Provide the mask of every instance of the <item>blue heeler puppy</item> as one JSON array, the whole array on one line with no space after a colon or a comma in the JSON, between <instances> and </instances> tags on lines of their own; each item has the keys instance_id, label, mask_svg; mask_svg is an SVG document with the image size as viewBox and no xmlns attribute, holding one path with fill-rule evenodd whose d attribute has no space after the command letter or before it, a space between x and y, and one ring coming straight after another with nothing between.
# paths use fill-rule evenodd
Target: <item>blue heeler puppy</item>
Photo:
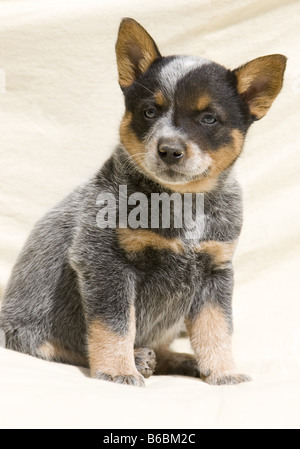
<instances>
[{"instance_id":1,"label":"blue heeler puppy","mask_svg":"<svg viewBox=\"0 0 300 449\"><path fill-rule=\"evenodd\" d=\"M91 377L131 385L144 386L144 378L154 373L196 376L211 384L234 384L250 380L247 376L237 373L232 354L232 302L233 278L232 259L242 225L242 205L240 188L234 177L233 166L240 154L250 125L264 116L281 90L286 63L284 55L274 55L258 58L232 71L204 58L180 56L162 57L155 43L142 26L132 19L124 19L121 24L116 49L120 85L125 97L126 111L120 127L120 142L113 155L88 183L79 187L37 223L17 261L3 299L0 326L6 334L6 347L44 359L90 367ZM186 226L176 227L172 219L169 228L101 227L97 226L97 198L104 193L112 193L117 199L120 185L127 187L128 196L139 191L150 199L152 193L205 194L205 227L200 237L188 238ZM169 346L185 323L195 355L173 353ZM175 217L183 211L171 200L171 211ZM149 205L149 222L154 211Z\"/></svg>"}]
</instances>

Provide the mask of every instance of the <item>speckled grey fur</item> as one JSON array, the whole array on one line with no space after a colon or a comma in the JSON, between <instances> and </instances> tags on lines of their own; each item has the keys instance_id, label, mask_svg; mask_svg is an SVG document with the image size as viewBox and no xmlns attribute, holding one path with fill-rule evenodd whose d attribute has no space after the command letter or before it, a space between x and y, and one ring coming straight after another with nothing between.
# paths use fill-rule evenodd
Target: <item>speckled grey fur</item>
<instances>
[{"instance_id":1,"label":"speckled grey fur","mask_svg":"<svg viewBox=\"0 0 300 449\"><path fill-rule=\"evenodd\" d=\"M181 327L184 317L196 310L208 299L219 303L227 310L230 319L231 294L233 285L231 266L216 273L207 254L195 255L192 250L178 256L168 251L158 252L149 248L146 254L135 254L129 261L123 250L119 248L115 230L110 229L102 230L97 227L96 220L98 209L96 205L97 196L104 190L118 195L119 183L128 186L128 195L137 190L149 195L153 192L163 192L162 187L149 180L136 169L124 150L120 147L100 171L87 183L76 190L46 215L34 228L15 266L4 296L1 314L1 328L6 332L6 347L37 356L37 349L44 341L59 341L67 348L83 355L87 355L86 342L86 323L95 316L101 317L109 323L113 330L121 334L125 332L130 301L135 302L137 321L136 347L154 347L164 340L171 329L175 336ZM238 238L242 224L242 205L239 187L228 172L222 181L223 187L205 196L206 225L203 240L233 241ZM164 236L179 237L184 240L184 229L171 229L154 230Z\"/></svg>"}]
</instances>

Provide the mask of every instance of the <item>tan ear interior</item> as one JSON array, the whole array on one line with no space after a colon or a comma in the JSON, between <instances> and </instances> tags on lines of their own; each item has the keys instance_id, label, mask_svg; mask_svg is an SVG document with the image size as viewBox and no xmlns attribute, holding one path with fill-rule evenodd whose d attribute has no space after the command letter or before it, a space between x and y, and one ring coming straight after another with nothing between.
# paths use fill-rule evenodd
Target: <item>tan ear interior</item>
<instances>
[{"instance_id":1,"label":"tan ear interior","mask_svg":"<svg viewBox=\"0 0 300 449\"><path fill-rule=\"evenodd\" d=\"M143 27L133 19L123 19L120 26L118 39L116 46L116 51L120 86L123 88L129 87L139 76L147 71L150 66L160 55L159 51L154 41Z\"/></svg>"},{"instance_id":2,"label":"tan ear interior","mask_svg":"<svg viewBox=\"0 0 300 449\"><path fill-rule=\"evenodd\" d=\"M287 58L282 55L271 55L258 58L242 66L235 71L238 83L237 85L238 91L248 104L251 114L260 119L266 114L275 99L282 89L284 73L286 66Z\"/></svg>"}]
</instances>

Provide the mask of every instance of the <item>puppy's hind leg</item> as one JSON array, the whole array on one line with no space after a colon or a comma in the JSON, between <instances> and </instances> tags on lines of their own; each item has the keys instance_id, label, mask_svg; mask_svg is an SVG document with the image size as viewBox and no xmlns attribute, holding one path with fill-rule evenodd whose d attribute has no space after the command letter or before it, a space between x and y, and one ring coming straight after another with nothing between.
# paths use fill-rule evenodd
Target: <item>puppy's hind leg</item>
<instances>
[{"instance_id":1,"label":"puppy's hind leg","mask_svg":"<svg viewBox=\"0 0 300 449\"><path fill-rule=\"evenodd\" d=\"M157 363L156 364L155 375L177 375L193 377L199 378L200 376L198 364L194 355L186 353L178 353L171 350L167 347L162 347L155 350Z\"/></svg>"},{"instance_id":2,"label":"puppy's hind leg","mask_svg":"<svg viewBox=\"0 0 300 449\"><path fill-rule=\"evenodd\" d=\"M39 358L49 361L58 362L78 366L85 367L89 367L88 358L83 355L76 352L65 347L58 343L46 341L40 345L36 348L34 355Z\"/></svg>"}]
</instances>

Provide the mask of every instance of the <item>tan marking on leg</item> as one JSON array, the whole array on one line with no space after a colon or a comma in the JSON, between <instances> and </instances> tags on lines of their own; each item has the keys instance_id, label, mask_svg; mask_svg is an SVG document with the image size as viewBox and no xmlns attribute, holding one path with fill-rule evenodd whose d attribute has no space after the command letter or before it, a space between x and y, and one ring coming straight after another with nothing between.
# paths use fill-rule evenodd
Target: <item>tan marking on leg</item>
<instances>
[{"instance_id":1,"label":"tan marking on leg","mask_svg":"<svg viewBox=\"0 0 300 449\"><path fill-rule=\"evenodd\" d=\"M97 378L97 374L105 374L109 376L113 379L119 376L130 376L141 377L136 368L134 357L134 346L136 326L135 325L135 309L132 305L130 311L129 326L126 335L119 335L98 319L93 321L89 327L89 335L88 342L90 367L92 377Z\"/></svg>"},{"instance_id":2,"label":"tan marking on leg","mask_svg":"<svg viewBox=\"0 0 300 449\"><path fill-rule=\"evenodd\" d=\"M226 242L208 241L205 242L201 242L193 249L197 253L201 253L203 252L209 254L213 259L214 264L221 269L223 265L232 260L237 244L237 242Z\"/></svg>"},{"instance_id":3,"label":"tan marking on leg","mask_svg":"<svg viewBox=\"0 0 300 449\"><path fill-rule=\"evenodd\" d=\"M200 312L197 318L192 321L187 320L187 327L190 337L192 346L195 352L200 369L200 373L205 377L209 377L212 383L213 383L230 373L234 372L235 368L232 353L232 339L228 324L224 313L219 306L213 305L205 305Z\"/></svg>"},{"instance_id":4,"label":"tan marking on leg","mask_svg":"<svg viewBox=\"0 0 300 449\"><path fill-rule=\"evenodd\" d=\"M55 360L55 350L54 345L49 342L44 342L38 347L36 351L37 357L44 359L44 360L53 361Z\"/></svg>"},{"instance_id":5,"label":"tan marking on leg","mask_svg":"<svg viewBox=\"0 0 300 449\"><path fill-rule=\"evenodd\" d=\"M39 346L37 350L37 355L42 358L51 361L49 360L53 360L55 356L55 350L53 344L52 344L49 342L45 342Z\"/></svg>"},{"instance_id":6,"label":"tan marking on leg","mask_svg":"<svg viewBox=\"0 0 300 449\"><path fill-rule=\"evenodd\" d=\"M203 111L204 110L210 105L212 100L211 99L209 95L205 94L199 98L197 102L197 108L199 111Z\"/></svg>"},{"instance_id":7,"label":"tan marking on leg","mask_svg":"<svg viewBox=\"0 0 300 449\"><path fill-rule=\"evenodd\" d=\"M80 354L78 354L73 351L67 349L57 343L52 343L48 341L40 345L37 351L37 356L41 358L49 361L53 361L70 364L74 365L88 367L88 361L86 357Z\"/></svg>"},{"instance_id":8,"label":"tan marking on leg","mask_svg":"<svg viewBox=\"0 0 300 449\"><path fill-rule=\"evenodd\" d=\"M182 242L178 239L168 239L152 231L139 229L137 230L128 229L117 229L118 238L120 246L127 252L135 252L142 251L149 247L153 248L157 250L168 250L174 252L178 254L184 251L184 246Z\"/></svg>"}]
</instances>

